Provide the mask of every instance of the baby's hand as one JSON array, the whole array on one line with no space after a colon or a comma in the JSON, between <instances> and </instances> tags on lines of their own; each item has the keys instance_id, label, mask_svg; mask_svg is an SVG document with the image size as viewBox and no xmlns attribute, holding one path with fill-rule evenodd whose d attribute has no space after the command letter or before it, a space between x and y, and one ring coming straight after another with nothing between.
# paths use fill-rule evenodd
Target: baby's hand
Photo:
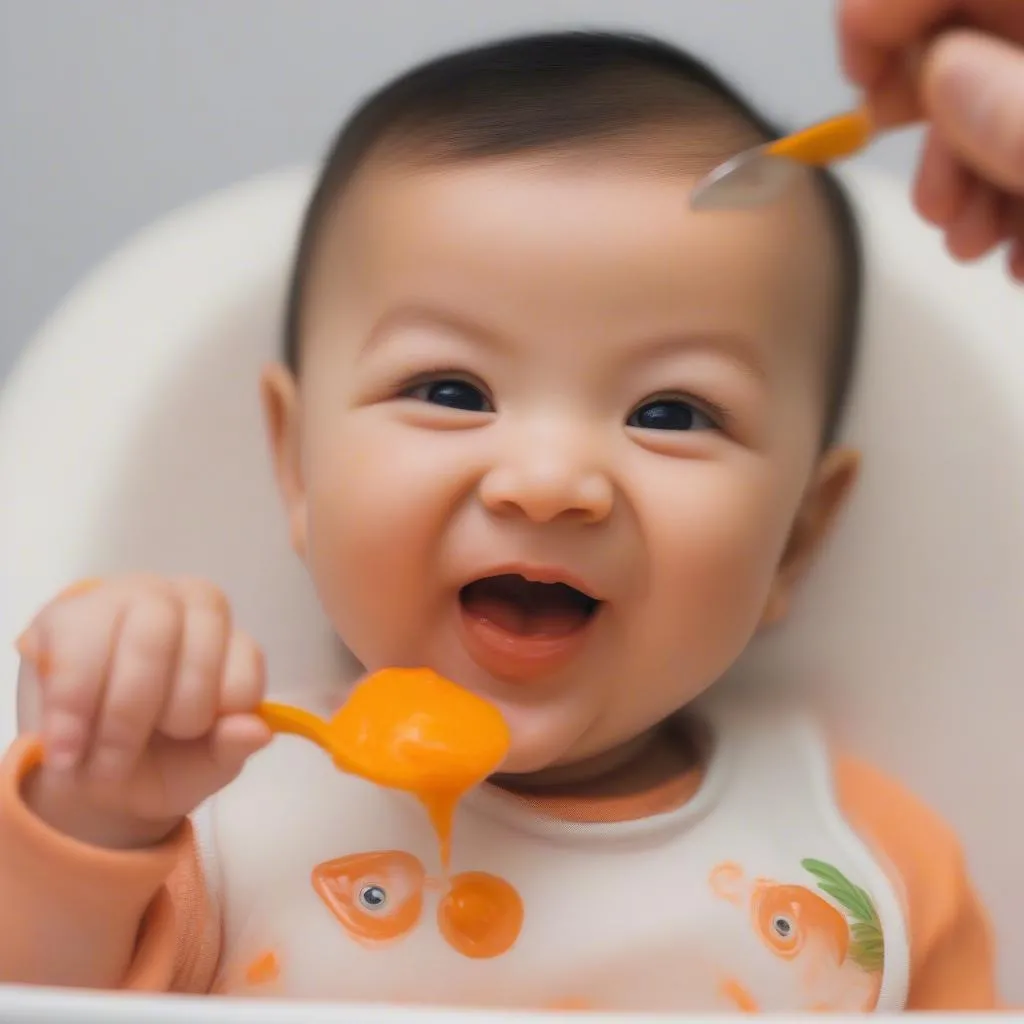
<instances>
[{"instance_id":1,"label":"baby's hand","mask_svg":"<svg viewBox=\"0 0 1024 1024\"><path fill-rule=\"evenodd\" d=\"M136 848L163 840L198 804L233 780L248 757L267 743L271 733L255 713L266 685L262 652L250 638L232 627L229 603L217 588L202 582L133 577L71 588L40 611L18 643L23 662L19 688L34 687L36 711L21 727L42 737L45 761L26 781L24 795L32 809L52 826L81 841L114 848Z\"/></svg>"}]
</instances>

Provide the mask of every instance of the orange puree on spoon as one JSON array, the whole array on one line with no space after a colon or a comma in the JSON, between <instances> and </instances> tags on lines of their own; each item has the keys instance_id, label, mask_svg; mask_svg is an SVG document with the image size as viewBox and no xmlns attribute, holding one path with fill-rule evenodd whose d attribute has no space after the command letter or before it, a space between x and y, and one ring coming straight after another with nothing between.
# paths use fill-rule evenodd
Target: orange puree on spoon
<instances>
[{"instance_id":1,"label":"orange puree on spoon","mask_svg":"<svg viewBox=\"0 0 1024 1024\"><path fill-rule=\"evenodd\" d=\"M428 669L387 669L376 672L357 683L346 703L329 721L293 706L264 701L258 712L273 731L301 736L321 746L342 770L382 786L410 792L426 807L440 844L443 865L449 864L452 823L455 807L463 795L495 771L506 756L510 742L509 728L495 706Z\"/></svg>"}]
</instances>

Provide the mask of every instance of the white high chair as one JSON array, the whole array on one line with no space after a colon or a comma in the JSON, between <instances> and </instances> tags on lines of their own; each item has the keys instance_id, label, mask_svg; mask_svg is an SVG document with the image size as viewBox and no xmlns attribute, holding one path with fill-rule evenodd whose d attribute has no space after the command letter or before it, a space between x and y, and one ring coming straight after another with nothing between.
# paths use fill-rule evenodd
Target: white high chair
<instances>
[{"instance_id":1,"label":"white high chair","mask_svg":"<svg viewBox=\"0 0 1024 1024\"><path fill-rule=\"evenodd\" d=\"M863 357L848 433L866 452L863 482L834 542L812 576L788 626L756 643L736 671L740 684L796 690L821 707L848 745L903 779L951 821L964 839L972 872L997 924L1004 998L1024 1004L1024 743L1024 641L1024 289L1012 287L995 261L970 269L954 266L908 206L904 186L859 170L849 176L865 222L870 272ZM274 689L335 677L347 669L288 546L264 450L256 387L258 368L276 350L287 266L311 176L294 171L243 184L175 214L135 239L82 283L34 340L8 381L0 401L0 682L0 742L14 736L14 637L36 608L59 588L78 577L138 569L202 574L226 588L241 621L265 646ZM0 988L0 1020L19 1021L203 1021L440 1021L450 1014L252 1002L152 1000ZM507 1021L517 1015L480 1013L476 1020Z\"/></svg>"}]
</instances>

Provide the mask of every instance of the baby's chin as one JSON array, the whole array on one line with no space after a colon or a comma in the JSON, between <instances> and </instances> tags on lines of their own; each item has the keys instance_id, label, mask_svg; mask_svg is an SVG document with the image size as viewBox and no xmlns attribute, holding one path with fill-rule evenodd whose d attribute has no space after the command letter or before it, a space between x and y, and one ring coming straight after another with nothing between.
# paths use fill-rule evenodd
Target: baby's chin
<instances>
[{"instance_id":1,"label":"baby's chin","mask_svg":"<svg viewBox=\"0 0 1024 1024\"><path fill-rule=\"evenodd\" d=\"M581 741L586 733L589 722L565 707L526 706L507 706L500 702L498 706L508 724L511 735L510 750L499 770L499 775L511 775L522 777L544 772L555 767L571 764L586 757Z\"/></svg>"}]
</instances>

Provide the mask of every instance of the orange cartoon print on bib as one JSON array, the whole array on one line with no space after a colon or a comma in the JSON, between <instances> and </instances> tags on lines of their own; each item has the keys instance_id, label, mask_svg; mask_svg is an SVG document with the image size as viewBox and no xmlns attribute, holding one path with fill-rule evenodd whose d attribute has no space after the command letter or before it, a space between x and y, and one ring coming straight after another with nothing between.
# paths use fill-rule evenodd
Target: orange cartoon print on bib
<instances>
[{"instance_id":1,"label":"orange cartoon print on bib","mask_svg":"<svg viewBox=\"0 0 1024 1024\"><path fill-rule=\"evenodd\" d=\"M429 878L420 859L398 850L355 854L322 863L311 872L314 890L352 939L368 947L386 946L407 936L421 922L425 892L432 890L444 891L437 909L437 928L449 946L467 958L480 959L498 957L513 948L523 924L523 904L517 892L507 881L485 872L468 872L455 875L447 883Z\"/></svg>"},{"instance_id":2,"label":"orange cartoon print on bib","mask_svg":"<svg viewBox=\"0 0 1024 1024\"><path fill-rule=\"evenodd\" d=\"M717 865L708 881L716 896L748 911L754 932L775 958L791 962L806 1000L801 1009L837 1012L868 1011L877 1003L884 957L884 946L880 921L870 896L830 864L806 858L800 866L817 881L817 891L801 884L782 884L762 877L747 881L743 869L732 861ZM729 978L722 991L739 1010L750 1011L757 999L739 979Z\"/></svg>"}]
</instances>

